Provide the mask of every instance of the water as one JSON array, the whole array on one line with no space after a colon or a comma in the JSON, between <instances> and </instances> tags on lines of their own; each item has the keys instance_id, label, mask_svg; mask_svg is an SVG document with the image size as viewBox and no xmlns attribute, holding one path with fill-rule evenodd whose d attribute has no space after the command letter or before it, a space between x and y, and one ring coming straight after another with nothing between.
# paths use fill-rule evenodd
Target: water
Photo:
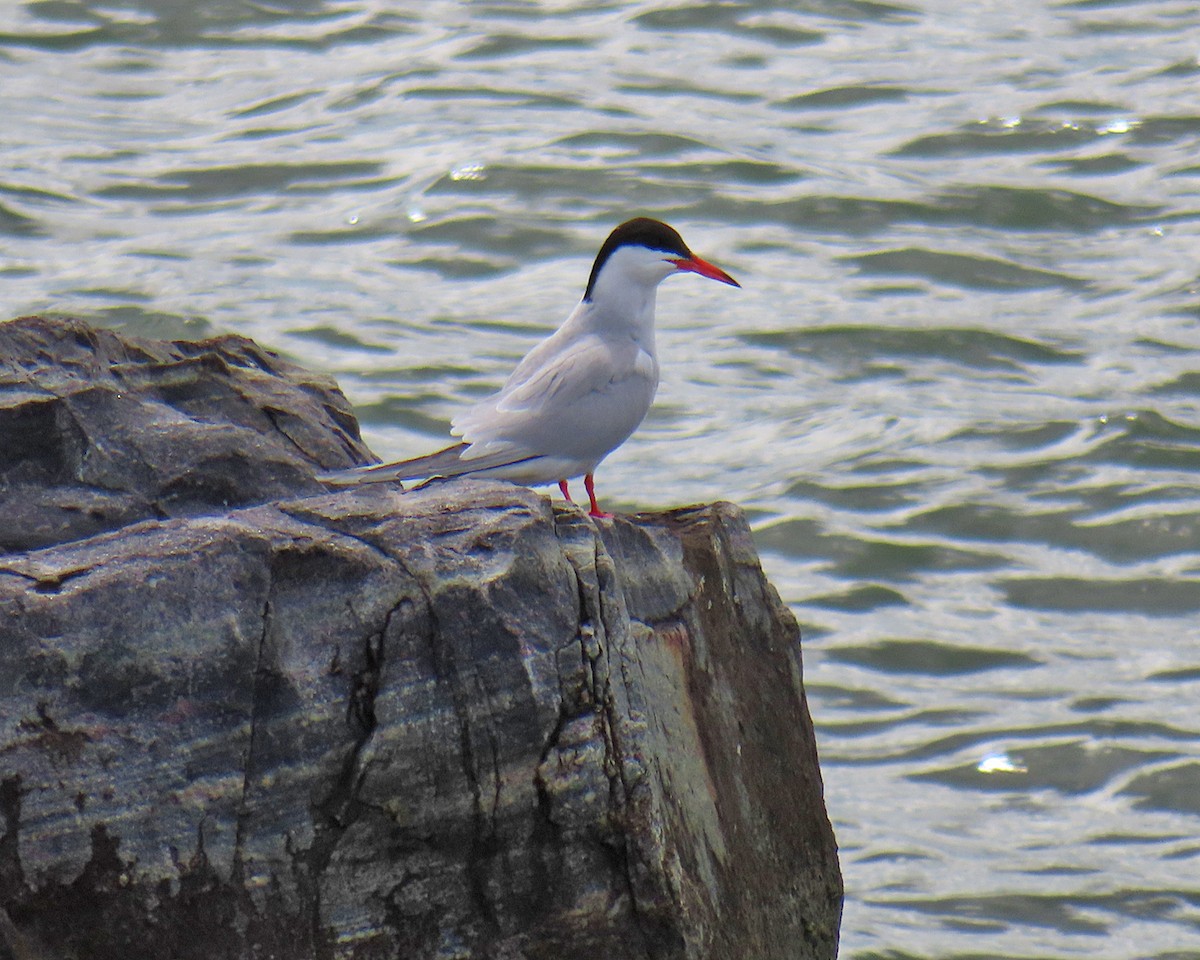
<instances>
[{"instance_id":1,"label":"water","mask_svg":"<svg viewBox=\"0 0 1200 960\"><path fill-rule=\"evenodd\" d=\"M494 2L45 0L0 5L0 273L4 315L56 309L150 336L242 332L341 378L381 456L421 453L443 440L450 415L499 383L513 363L579 298L596 246L613 225L636 211L672 221L699 253L732 271L744 291L681 277L659 291L663 390L643 430L600 469L600 495L617 510L731 498L752 515L768 572L804 624L806 672L847 883L844 958L1200 958L1200 196L1200 8L1193 2L693 2Z\"/></svg>"}]
</instances>

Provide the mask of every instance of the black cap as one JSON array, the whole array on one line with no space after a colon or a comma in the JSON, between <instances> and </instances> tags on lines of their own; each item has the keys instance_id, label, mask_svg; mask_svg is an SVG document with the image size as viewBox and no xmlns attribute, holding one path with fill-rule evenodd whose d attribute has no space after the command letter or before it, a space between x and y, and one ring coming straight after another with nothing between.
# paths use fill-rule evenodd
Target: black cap
<instances>
[{"instance_id":1,"label":"black cap","mask_svg":"<svg viewBox=\"0 0 1200 960\"><path fill-rule=\"evenodd\" d=\"M621 246L638 246L674 255L682 259L692 259L693 255L677 231L663 222L645 217L639 217L624 222L612 231L597 254L584 295L584 300L590 300L596 278L608 258Z\"/></svg>"}]
</instances>

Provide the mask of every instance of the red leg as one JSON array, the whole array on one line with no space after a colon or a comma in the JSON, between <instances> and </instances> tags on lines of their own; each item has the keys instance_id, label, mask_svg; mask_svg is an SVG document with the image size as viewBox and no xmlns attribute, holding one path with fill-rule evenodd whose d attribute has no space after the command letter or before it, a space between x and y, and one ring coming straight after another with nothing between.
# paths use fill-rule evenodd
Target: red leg
<instances>
[{"instance_id":1,"label":"red leg","mask_svg":"<svg viewBox=\"0 0 1200 960\"><path fill-rule=\"evenodd\" d=\"M589 515L596 518L612 518L612 514L601 511L597 502L594 489L594 479L593 474L588 473L584 479L584 484L590 500L590 506Z\"/></svg>"},{"instance_id":2,"label":"red leg","mask_svg":"<svg viewBox=\"0 0 1200 960\"><path fill-rule=\"evenodd\" d=\"M569 490L568 481L564 479L559 481L558 485L561 492L566 501L573 502Z\"/></svg>"}]
</instances>

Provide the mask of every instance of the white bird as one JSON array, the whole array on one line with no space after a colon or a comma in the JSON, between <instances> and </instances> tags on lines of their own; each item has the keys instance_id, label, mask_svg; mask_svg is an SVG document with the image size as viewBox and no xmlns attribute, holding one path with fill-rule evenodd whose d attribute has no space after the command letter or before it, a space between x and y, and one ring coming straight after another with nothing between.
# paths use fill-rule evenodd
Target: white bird
<instances>
[{"instance_id":1,"label":"white bird","mask_svg":"<svg viewBox=\"0 0 1200 960\"><path fill-rule=\"evenodd\" d=\"M324 483L339 485L470 475L503 479L530 485L557 483L564 497L570 502L569 480L583 476L592 517L609 517L597 505L593 477L598 464L632 434L650 409L660 378L653 323L657 285L671 274L689 272L740 287L730 275L692 253L676 230L662 222L640 217L621 224L608 237L596 257L583 298L557 331L527 354L497 393L475 404L453 420L451 433L462 442L411 460L360 467L320 476Z\"/></svg>"}]
</instances>

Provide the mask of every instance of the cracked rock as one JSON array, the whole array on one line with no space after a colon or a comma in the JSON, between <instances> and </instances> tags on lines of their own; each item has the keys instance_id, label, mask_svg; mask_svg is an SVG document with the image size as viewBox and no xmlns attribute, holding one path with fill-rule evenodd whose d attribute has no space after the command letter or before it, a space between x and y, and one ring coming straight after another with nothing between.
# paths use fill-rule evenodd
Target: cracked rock
<instances>
[{"instance_id":1,"label":"cracked rock","mask_svg":"<svg viewBox=\"0 0 1200 960\"><path fill-rule=\"evenodd\" d=\"M0 960L100 960L264 958L562 960L593 955L611 960L799 960L835 957L842 888L803 687L798 626L763 575L742 513L727 503L597 523L530 490L498 482L456 481L405 493L385 484L327 493L312 478L316 470L366 459L351 412L334 385L236 337L186 344L135 340L73 322L29 318L0 326L0 931Z\"/></svg>"}]
</instances>

